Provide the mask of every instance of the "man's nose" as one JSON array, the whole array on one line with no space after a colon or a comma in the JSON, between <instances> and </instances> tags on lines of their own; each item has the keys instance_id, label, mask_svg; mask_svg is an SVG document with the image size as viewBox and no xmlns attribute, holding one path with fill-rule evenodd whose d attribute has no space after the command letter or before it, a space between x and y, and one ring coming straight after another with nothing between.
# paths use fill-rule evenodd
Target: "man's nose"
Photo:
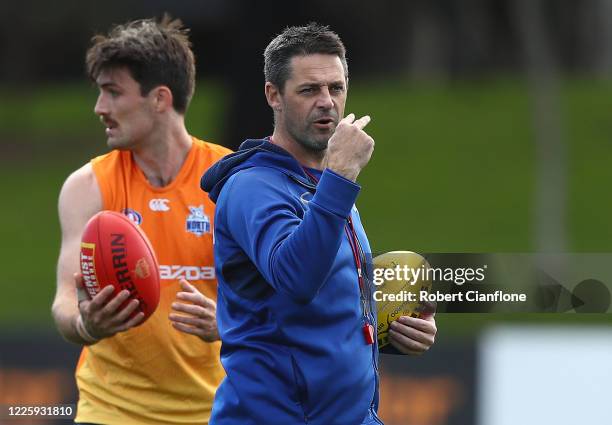
<instances>
[{"instance_id":1,"label":"man's nose","mask_svg":"<svg viewBox=\"0 0 612 425\"><path fill-rule=\"evenodd\" d=\"M328 87L326 86L321 86L319 94L317 100L316 106L319 108L324 109L329 109L333 108L334 103Z\"/></svg>"},{"instance_id":2,"label":"man's nose","mask_svg":"<svg viewBox=\"0 0 612 425\"><path fill-rule=\"evenodd\" d=\"M105 97L103 93L100 93L97 99L96 103L94 107L94 113L99 116L103 115L108 114L108 106Z\"/></svg>"}]
</instances>

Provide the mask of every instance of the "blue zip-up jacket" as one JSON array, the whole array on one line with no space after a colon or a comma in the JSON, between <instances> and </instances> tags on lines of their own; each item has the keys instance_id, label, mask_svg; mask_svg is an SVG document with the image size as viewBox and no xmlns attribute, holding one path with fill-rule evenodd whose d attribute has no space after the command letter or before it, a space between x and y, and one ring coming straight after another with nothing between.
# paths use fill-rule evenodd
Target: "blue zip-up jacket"
<instances>
[{"instance_id":1,"label":"blue zip-up jacket","mask_svg":"<svg viewBox=\"0 0 612 425\"><path fill-rule=\"evenodd\" d=\"M295 424L340 425L381 424L376 414L378 402L377 346L366 344L362 330L364 323L355 263L345 228L350 214L363 251L371 252L354 203L361 187L329 170L318 172L319 181L316 186L309 180L299 163L285 150L264 139L245 141L237 152L227 156L209 169L202 179L201 186L216 204L214 249L218 282L217 323L222 341L221 360L227 375L216 393L210 425L291 425Z\"/></svg>"}]
</instances>

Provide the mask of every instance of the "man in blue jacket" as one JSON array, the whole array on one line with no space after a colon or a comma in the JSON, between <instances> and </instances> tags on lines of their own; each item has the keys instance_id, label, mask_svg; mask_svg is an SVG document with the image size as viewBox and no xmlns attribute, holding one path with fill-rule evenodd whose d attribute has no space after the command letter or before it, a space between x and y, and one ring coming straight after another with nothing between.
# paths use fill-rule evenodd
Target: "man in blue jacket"
<instances>
[{"instance_id":1,"label":"man in blue jacket","mask_svg":"<svg viewBox=\"0 0 612 425\"><path fill-rule=\"evenodd\" d=\"M348 72L344 47L337 34L319 24L288 28L271 42L265 50L265 95L274 113L275 125L273 135L266 139L245 141L238 152L227 156L211 168L202 178L202 187L216 203L215 228L215 259L218 276L217 321L222 342L221 359L228 376L217 390L210 425L291 425L295 424L340 425L381 424L376 412L378 403L378 352L375 334L375 314L367 268L370 247L354 203L361 187L355 183L359 173L369 162L375 142L363 129L371 119L367 116L357 119L352 113L343 118L347 92ZM433 317L425 320L405 317L393 324L389 338L394 347L402 353L417 354L426 351L433 343L436 329Z\"/></svg>"}]
</instances>

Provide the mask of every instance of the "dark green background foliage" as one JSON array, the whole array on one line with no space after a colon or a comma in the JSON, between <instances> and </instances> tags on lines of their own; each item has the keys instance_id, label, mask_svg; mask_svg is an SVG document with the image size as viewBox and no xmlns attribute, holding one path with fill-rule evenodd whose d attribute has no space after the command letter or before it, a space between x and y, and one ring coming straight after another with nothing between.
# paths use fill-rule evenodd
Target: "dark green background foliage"
<instances>
[{"instance_id":1,"label":"dark green background foliage","mask_svg":"<svg viewBox=\"0 0 612 425\"><path fill-rule=\"evenodd\" d=\"M347 111L373 116L367 131L376 139L375 155L358 180L363 187L358 204L374 251L409 250L424 252L529 252L535 250L534 211L536 160L529 92L522 82L497 80L477 83L421 84L393 81L351 81ZM55 269L60 239L57 215L57 196L65 177L95 154L105 152L103 129L92 112L97 92L86 84L67 84L23 89L0 89L0 181L2 186L1 255L2 263L0 309L0 327L7 329L17 323L34 327L51 328L50 308L55 286ZM612 197L609 189L612 178L612 87L610 83L571 80L561 85L562 132L569 149L567 218L568 250L578 252L608 251L612 250ZM200 82L187 118L190 132L212 142L220 138L225 103L223 86L210 82ZM438 323L443 332L471 332L497 316L439 315ZM536 315L527 317L505 316L504 320L606 321L606 317Z\"/></svg>"}]
</instances>

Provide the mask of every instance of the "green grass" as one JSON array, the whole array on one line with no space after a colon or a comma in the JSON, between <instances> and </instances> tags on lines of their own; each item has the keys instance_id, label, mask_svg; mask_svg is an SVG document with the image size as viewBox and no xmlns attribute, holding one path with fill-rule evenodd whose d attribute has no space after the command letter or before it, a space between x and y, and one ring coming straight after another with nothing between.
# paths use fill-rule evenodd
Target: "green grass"
<instances>
[{"instance_id":1,"label":"green grass","mask_svg":"<svg viewBox=\"0 0 612 425\"><path fill-rule=\"evenodd\" d=\"M374 251L405 249L427 252L527 252L535 250L533 220L535 164L530 99L526 86L517 81L494 81L475 83L418 85L399 81L377 81L351 85L347 112L372 115L373 120L367 128L376 141L375 156L359 178L364 190L357 201ZM60 241L56 209L58 190L68 173L105 148L102 129L92 112L96 91L84 83L18 91L0 88L0 143L4 144L0 161L0 179L2 186L2 265L0 309L0 327L14 324L49 327L49 306L55 287L55 265ZM612 84L593 81L566 81L562 86L562 123L569 151L567 229L571 251L610 251L612 247L612 226L607 225L612 213L612 199L608 189L612 171ZM211 83L200 83L188 116L188 128L194 134L213 141L219 138L224 107L222 89ZM608 317L589 315L540 316L439 315L439 327L452 334L461 335L474 332L493 321L603 321Z\"/></svg>"}]
</instances>

